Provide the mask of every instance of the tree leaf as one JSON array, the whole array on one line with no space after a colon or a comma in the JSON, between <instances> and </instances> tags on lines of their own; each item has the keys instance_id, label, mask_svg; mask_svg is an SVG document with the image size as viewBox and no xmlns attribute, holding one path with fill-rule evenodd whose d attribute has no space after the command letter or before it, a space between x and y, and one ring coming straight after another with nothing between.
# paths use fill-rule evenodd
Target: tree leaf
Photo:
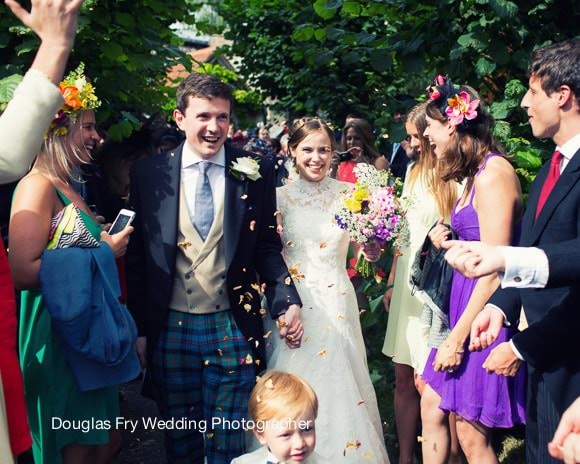
<instances>
[{"instance_id":1,"label":"tree leaf","mask_svg":"<svg viewBox=\"0 0 580 464\"><path fill-rule=\"evenodd\" d=\"M512 18L518 14L519 8L516 4L511 1L507 0L490 0L490 5L497 15L504 18Z\"/></svg>"},{"instance_id":2,"label":"tree leaf","mask_svg":"<svg viewBox=\"0 0 580 464\"><path fill-rule=\"evenodd\" d=\"M392 64L392 59L390 54L387 49L372 49L369 54L369 60L371 65L375 70L380 72L384 72L391 68Z\"/></svg>"},{"instance_id":3,"label":"tree leaf","mask_svg":"<svg viewBox=\"0 0 580 464\"><path fill-rule=\"evenodd\" d=\"M331 19L337 13L337 9L341 6L342 2L339 0L318 0L312 5L317 15L324 19Z\"/></svg>"},{"instance_id":4,"label":"tree leaf","mask_svg":"<svg viewBox=\"0 0 580 464\"><path fill-rule=\"evenodd\" d=\"M23 79L22 75L14 74L1 79L0 80L0 103L8 103L12 98L13 92Z\"/></svg>"},{"instance_id":5,"label":"tree leaf","mask_svg":"<svg viewBox=\"0 0 580 464\"><path fill-rule=\"evenodd\" d=\"M483 76L491 74L496 68L496 63L490 61L483 57L481 57L476 63L475 68L476 66L476 71L479 77L483 77Z\"/></svg>"},{"instance_id":6,"label":"tree leaf","mask_svg":"<svg viewBox=\"0 0 580 464\"><path fill-rule=\"evenodd\" d=\"M357 1L345 1L342 6L342 12L351 16L357 17L361 15L363 9L361 4Z\"/></svg>"},{"instance_id":7,"label":"tree leaf","mask_svg":"<svg viewBox=\"0 0 580 464\"><path fill-rule=\"evenodd\" d=\"M300 42L305 42L311 40L314 35L315 30L313 26L309 24L305 24L297 27L293 33L292 36L293 39Z\"/></svg>"}]
</instances>

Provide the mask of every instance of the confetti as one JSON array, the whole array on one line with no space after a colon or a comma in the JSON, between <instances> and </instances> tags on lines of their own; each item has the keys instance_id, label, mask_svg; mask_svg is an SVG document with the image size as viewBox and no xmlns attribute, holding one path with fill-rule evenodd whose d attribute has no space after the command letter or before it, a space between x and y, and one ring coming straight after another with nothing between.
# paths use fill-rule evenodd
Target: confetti
<instances>
[{"instance_id":1,"label":"confetti","mask_svg":"<svg viewBox=\"0 0 580 464\"><path fill-rule=\"evenodd\" d=\"M327 355L327 351L328 350L324 349L318 352L318 354L319 356L324 357Z\"/></svg>"},{"instance_id":2,"label":"confetti","mask_svg":"<svg viewBox=\"0 0 580 464\"><path fill-rule=\"evenodd\" d=\"M220 357L223 356L223 350L221 349L217 349L217 352Z\"/></svg>"},{"instance_id":3,"label":"confetti","mask_svg":"<svg viewBox=\"0 0 580 464\"><path fill-rule=\"evenodd\" d=\"M264 293L267 286L266 283L264 283L261 285L261 289L262 293Z\"/></svg>"},{"instance_id":4,"label":"confetti","mask_svg":"<svg viewBox=\"0 0 580 464\"><path fill-rule=\"evenodd\" d=\"M284 280L285 284L287 285L291 285L292 281L293 280L289 277L286 277Z\"/></svg>"},{"instance_id":5,"label":"confetti","mask_svg":"<svg viewBox=\"0 0 580 464\"><path fill-rule=\"evenodd\" d=\"M326 328L327 332L328 331L332 330L331 324L330 326L329 324Z\"/></svg>"},{"instance_id":6,"label":"confetti","mask_svg":"<svg viewBox=\"0 0 580 464\"><path fill-rule=\"evenodd\" d=\"M288 270L293 279L297 281L298 283L303 277L304 279L304 274L300 272L299 272L298 268L301 263L297 261L294 265L289 267Z\"/></svg>"},{"instance_id":7,"label":"confetti","mask_svg":"<svg viewBox=\"0 0 580 464\"><path fill-rule=\"evenodd\" d=\"M250 292L245 292L244 294L249 300L253 300L254 297L253 296Z\"/></svg>"},{"instance_id":8,"label":"confetti","mask_svg":"<svg viewBox=\"0 0 580 464\"><path fill-rule=\"evenodd\" d=\"M328 288L331 288L336 284L332 283L330 284L328 284Z\"/></svg>"},{"instance_id":9,"label":"confetti","mask_svg":"<svg viewBox=\"0 0 580 464\"><path fill-rule=\"evenodd\" d=\"M235 291L242 289L242 285L239 285L235 287L232 289Z\"/></svg>"},{"instance_id":10,"label":"confetti","mask_svg":"<svg viewBox=\"0 0 580 464\"><path fill-rule=\"evenodd\" d=\"M325 242L321 242L319 246L321 250L322 249L323 249L327 247L327 243Z\"/></svg>"},{"instance_id":11,"label":"confetti","mask_svg":"<svg viewBox=\"0 0 580 464\"><path fill-rule=\"evenodd\" d=\"M294 241L292 240L288 240L286 244L289 247L293 247L294 245Z\"/></svg>"},{"instance_id":12,"label":"confetti","mask_svg":"<svg viewBox=\"0 0 580 464\"><path fill-rule=\"evenodd\" d=\"M245 272L243 273L247 272L247 270L244 266L244 268L242 268L242 272Z\"/></svg>"},{"instance_id":13,"label":"confetti","mask_svg":"<svg viewBox=\"0 0 580 464\"><path fill-rule=\"evenodd\" d=\"M287 336L286 334L286 339L288 339L290 341L294 341L295 337L292 335L288 334Z\"/></svg>"},{"instance_id":14,"label":"confetti","mask_svg":"<svg viewBox=\"0 0 580 464\"><path fill-rule=\"evenodd\" d=\"M357 407L358 406L362 405L366 403L366 401L361 399L361 401L360 399L357 403Z\"/></svg>"},{"instance_id":15,"label":"confetti","mask_svg":"<svg viewBox=\"0 0 580 464\"><path fill-rule=\"evenodd\" d=\"M249 227L250 231L254 231L255 230L256 222L257 221L254 220L250 221Z\"/></svg>"},{"instance_id":16,"label":"confetti","mask_svg":"<svg viewBox=\"0 0 580 464\"><path fill-rule=\"evenodd\" d=\"M303 342L305 343L309 341L310 340L310 336L306 336L303 338Z\"/></svg>"},{"instance_id":17,"label":"confetti","mask_svg":"<svg viewBox=\"0 0 580 464\"><path fill-rule=\"evenodd\" d=\"M256 397L257 403L260 403L262 400L260 395L257 395Z\"/></svg>"},{"instance_id":18,"label":"confetti","mask_svg":"<svg viewBox=\"0 0 580 464\"><path fill-rule=\"evenodd\" d=\"M277 210L274 212L274 217L278 216L278 215L282 216L282 215L281 211Z\"/></svg>"},{"instance_id":19,"label":"confetti","mask_svg":"<svg viewBox=\"0 0 580 464\"><path fill-rule=\"evenodd\" d=\"M360 441L356 440L353 440L346 443L346 449L356 449L360 448L361 444Z\"/></svg>"},{"instance_id":20,"label":"confetti","mask_svg":"<svg viewBox=\"0 0 580 464\"><path fill-rule=\"evenodd\" d=\"M192 245L190 242L187 241L177 242L177 246L183 248L184 251L186 251L188 247Z\"/></svg>"},{"instance_id":21,"label":"confetti","mask_svg":"<svg viewBox=\"0 0 580 464\"><path fill-rule=\"evenodd\" d=\"M372 454L368 451L364 453L363 457L365 460L370 461L372 458Z\"/></svg>"},{"instance_id":22,"label":"confetti","mask_svg":"<svg viewBox=\"0 0 580 464\"><path fill-rule=\"evenodd\" d=\"M256 348L258 348L260 342L259 340L255 340L255 341L254 343Z\"/></svg>"},{"instance_id":23,"label":"confetti","mask_svg":"<svg viewBox=\"0 0 580 464\"><path fill-rule=\"evenodd\" d=\"M259 366L261 362L260 359L256 359L255 362L256 365Z\"/></svg>"},{"instance_id":24,"label":"confetti","mask_svg":"<svg viewBox=\"0 0 580 464\"><path fill-rule=\"evenodd\" d=\"M248 353L245 359L245 363L247 364L251 364L253 363L253 359L251 355L249 354Z\"/></svg>"},{"instance_id":25,"label":"confetti","mask_svg":"<svg viewBox=\"0 0 580 464\"><path fill-rule=\"evenodd\" d=\"M243 305L243 307L246 312L250 312L252 308L251 309L251 305L246 303L246 304Z\"/></svg>"},{"instance_id":26,"label":"confetti","mask_svg":"<svg viewBox=\"0 0 580 464\"><path fill-rule=\"evenodd\" d=\"M260 286L256 283L252 283L251 286L251 288L255 290L256 292L260 293Z\"/></svg>"},{"instance_id":27,"label":"confetti","mask_svg":"<svg viewBox=\"0 0 580 464\"><path fill-rule=\"evenodd\" d=\"M428 439L422 436L417 436L417 440L419 444L420 443L427 442L428 440Z\"/></svg>"},{"instance_id":28,"label":"confetti","mask_svg":"<svg viewBox=\"0 0 580 464\"><path fill-rule=\"evenodd\" d=\"M259 311L260 315L265 316L267 314L267 310L265 308L261 308Z\"/></svg>"},{"instance_id":29,"label":"confetti","mask_svg":"<svg viewBox=\"0 0 580 464\"><path fill-rule=\"evenodd\" d=\"M272 330L268 330L263 336L264 339L267 339L272 334Z\"/></svg>"},{"instance_id":30,"label":"confetti","mask_svg":"<svg viewBox=\"0 0 580 464\"><path fill-rule=\"evenodd\" d=\"M344 320L344 315L340 314L337 315L337 320Z\"/></svg>"},{"instance_id":31,"label":"confetti","mask_svg":"<svg viewBox=\"0 0 580 464\"><path fill-rule=\"evenodd\" d=\"M207 435L206 435L208 439L212 439L214 437L214 433L207 433Z\"/></svg>"},{"instance_id":32,"label":"confetti","mask_svg":"<svg viewBox=\"0 0 580 464\"><path fill-rule=\"evenodd\" d=\"M205 366L209 365L210 361L209 360L205 360L204 363L204 365L207 365Z\"/></svg>"},{"instance_id":33,"label":"confetti","mask_svg":"<svg viewBox=\"0 0 580 464\"><path fill-rule=\"evenodd\" d=\"M239 305L244 301L244 295L240 295L239 298L238 306Z\"/></svg>"},{"instance_id":34,"label":"confetti","mask_svg":"<svg viewBox=\"0 0 580 464\"><path fill-rule=\"evenodd\" d=\"M378 274L377 273L374 277L374 278L377 283L381 283L383 279L383 277Z\"/></svg>"},{"instance_id":35,"label":"confetti","mask_svg":"<svg viewBox=\"0 0 580 464\"><path fill-rule=\"evenodd\" d=\"M248 198L248 195L246 194L242 194L244 195L241 195L240 199L244 200Z\"/></svg>"},{"instance_id":36,"label":"confetti","mask_svg":"<svg viewBox=\"0 0 580 464\"><path fill-rule=\"evenodd\" d=\"M363 309L359 310L359 315L361 315L367 311L366 309Z\"/></svg>"},{"instance_id":37,"label":"confetti","mask_svg":"<svg viewBox=\"0 0 580 464\"><path fill-rule=\"evenodd\" d=\"M274 389L274 384L272 380L273 379L268 379L265 384L265 387L269 389Z\"/></svg>"}]
</instances>

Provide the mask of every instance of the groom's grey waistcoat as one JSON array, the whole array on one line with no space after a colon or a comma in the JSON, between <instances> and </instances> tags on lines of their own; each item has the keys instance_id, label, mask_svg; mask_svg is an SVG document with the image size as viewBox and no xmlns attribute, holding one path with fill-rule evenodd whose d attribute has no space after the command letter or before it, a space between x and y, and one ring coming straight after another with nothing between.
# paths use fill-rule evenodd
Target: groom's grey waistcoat
<instances>
[{"instance_id":1,"label":"groom's grey waistcoat","mask_svg":"<svg viewBox=\"0 0 580 464\"><path fill-rule=\"evenodd\" d=\"M205 314L222 311L229 308L228 292L226 286L226 267L223 228L224 205L223 200L216 205L216 212L213 223L205 242L201 238L191 221L184 193L185 188L182 183L180 193L177 238L178 250L176 256L176 263L173 288L169 306L170 309L195 314Z\"/></svg>"}]
</instances>

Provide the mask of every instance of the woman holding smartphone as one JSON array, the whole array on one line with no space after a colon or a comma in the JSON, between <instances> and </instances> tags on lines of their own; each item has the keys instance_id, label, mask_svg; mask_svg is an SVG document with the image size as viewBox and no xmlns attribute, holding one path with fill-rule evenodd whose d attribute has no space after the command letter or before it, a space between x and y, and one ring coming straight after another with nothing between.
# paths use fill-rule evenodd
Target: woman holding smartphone
<instances>
[{"instance_id":1,"label":"woman holding smartphone","mask_svg":"<svg viewBox=\"0 0 580 464\"><path fill-rule=\"evenodd\" d=\"M89 419L96 421L113 421L119 415L118 387L114 386L81 392L65 358L62 338L55 331L40 289L39 274L44 251L56 248L77 247L99 247L101 242L107 242L116 257L124 254L132 231L130 227L113 236L103 232L92 212L70 183L77 176L81 165L89 162L100 138L96 130L94 109L100 105L91 84L86 81L82 65L62 82L59 88L66 102L51 125L32 171L20 181L15 191L10 224L10 260L16 289L22 289L20 329L20 351L29 421L33 443L34 459L36 463L110 463L120 443L119 431L97 428L85 431L74 428L53 427L53 418L77 422Z\"/></svg>"}]
</instances>

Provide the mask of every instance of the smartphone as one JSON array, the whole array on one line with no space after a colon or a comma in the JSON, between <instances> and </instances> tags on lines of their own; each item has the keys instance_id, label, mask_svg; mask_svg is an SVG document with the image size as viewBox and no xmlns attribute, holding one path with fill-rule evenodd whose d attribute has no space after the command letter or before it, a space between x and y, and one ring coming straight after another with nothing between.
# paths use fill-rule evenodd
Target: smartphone
<instances>
[{"instance_id":1,"label":"smartphone","mask_svg":"<svg viewBox=\"0 0 580 464\"><path fill-rule=\"evenodd\" d=\"M354 155L349 151L345 151L343 152L337 152L336 154L339 158L341 162L345 161L349 161L353 159L354 157Z\"/></svg>"},{"instance_id":2,"label":"smartphone","mask_svg":"<svg viewBox=\"0 0 580 464\"><path fill-rule=\"evenodd\" d=\"M121 209L112 225L111 226L108 232L111 235L121 232L123 230L131 224L134 218L136 213L130 210L126 209Z\"/></svg>"}]
</instances>

